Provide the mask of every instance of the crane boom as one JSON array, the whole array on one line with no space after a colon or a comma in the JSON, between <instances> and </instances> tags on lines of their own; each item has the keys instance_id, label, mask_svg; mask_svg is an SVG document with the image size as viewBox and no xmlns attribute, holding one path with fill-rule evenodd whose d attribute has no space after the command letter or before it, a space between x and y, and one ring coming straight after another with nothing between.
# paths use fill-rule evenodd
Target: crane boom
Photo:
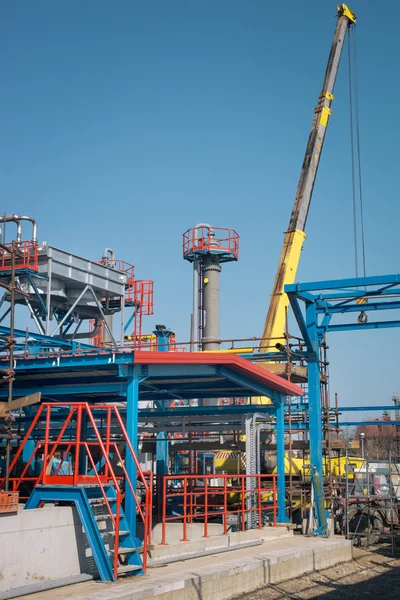
<instances>
[{"instance_id":1,"label":"crane boom","mask_svg":"<svg viewBox=\"0 0 400 600\"><path fill-rule=\"evenodd\" d=\"M356 22L356 15L344 4L337 6L338 18L322 88L314 114L311 130L308 141L295 199L278 266L268 312L260 345L260 351L267 351L271 338L274 344L278 342L284 343L286 312L289 302L284 290L284 286L294 282L300 258L303 243L306 237L305 228L328 122L331 114L331 104L334 98L333 92L347 29Z\"/></svg>"}]
</instances>

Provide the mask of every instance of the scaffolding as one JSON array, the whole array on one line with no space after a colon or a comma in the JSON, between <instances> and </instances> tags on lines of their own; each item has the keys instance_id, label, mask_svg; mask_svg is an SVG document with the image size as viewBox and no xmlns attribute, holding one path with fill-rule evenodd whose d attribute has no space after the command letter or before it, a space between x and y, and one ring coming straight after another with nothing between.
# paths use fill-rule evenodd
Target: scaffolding
<instances>
[{"instance_id":1,"label":"scaffolding","mask_svg":"<svg viewBox=\"0 0 400 600\"><path fill-rule=\"evenodd\" d=\"M400 534L399 523L400 475L400 458L394 456L390 453L387 461L369 461L368 456L363 457L361 467L355 469L351 464L348 453L346 452L345 487L345 525L344 530L347 538L353 540L356 545L370 546L382 541L390 541L392 556L396 556L397 540Z\"/></svg>"}]
</instances>

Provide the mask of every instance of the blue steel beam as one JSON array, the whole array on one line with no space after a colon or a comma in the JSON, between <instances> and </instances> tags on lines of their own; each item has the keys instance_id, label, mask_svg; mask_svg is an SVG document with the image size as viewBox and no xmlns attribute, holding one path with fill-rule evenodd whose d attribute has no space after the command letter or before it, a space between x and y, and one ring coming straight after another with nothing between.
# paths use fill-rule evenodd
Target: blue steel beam
<instances>
[{"instance_id":1,"label":"blue steel beam","mask_svg":"<svg viewBox=\"0 0 400 600\"><path fill-rule=\"evenodd\" d=\"M369 311L397 309L400 309L400 301L395 301L391 302L385 301L380 302L369 302L362 305L358 304L334 305L329 305L328 312L331 314L337 314L341 313L344 314L350 312L360 312L362 306L362 310L366 312ZM325 314L327 308L319 308L317 303L317 312L321 314Z\"/></svg>"},{"instance_id":2,"label":"blue steel beam","mask_svg":"<svg viewBox=\"0 0 400 600\"><path fill-rule=\"evenodd\" d=\"M122 383L107 383L93 384L71 385L65 385L61 386L57 385L43 386L43 380L38 379L36 384L29 387L20 388L14 387L14 396L22 396L29 395L39 390L42 392L42 396L50 396L69 395L71 396L83 394L93 394L116 393L121 396L126 396L126 384ZM6 398L8 394L7 390L0 388L0 398Z\"/></svg>"},{"instance_id":3,"label":"blue steel beam","mask_svg":"<svg viewBox=\"0 0 400 600\"><path fill-rule=\"evenodd\" d=\"M70 349L78 345L77 341L61 339L40 334L33 332L28 332L28 338L31 338L40 343L41 345L53 347L68 348ZM26 331L18 329L14 329L14 338L22 338L26 339L27 335ZM8 336L10 334L10 330L8 327L0 326L0 335ZM87 344L79 343L79 347L83 349L92 349L93 351L93 346Z\"/></svg>"},{"instance_id":4,"label":"blue steel beam","mask_svg":"<svg viewBox=\"0 0 400 600\"><path fill-rule=\"evenodd\" d=\"M298 300L294 294L287 293L290 303L298 324L301 334L306 345L308 350L311 351L313 350L313 346L309 334L302 311L299 304ZM289 286L285 286L285 289Z\"/></svg>"},{"instance_id":5,"label":"blue steel beam","mask_svg":"<svg viewBox=\"0 0 400 600\"><path fill-rule=\"evenodd\" d=\"M400 320L398 321L384 321L380 322L354 323L342 324L328 325L326 331L333 332L360 330L380 329L393 328L400 327ZM359 311L364 310L364 305L359 305ZM321 334L325 331L322 327L319 327Z\"/></svg>"},{"instance_id":6,"label":"blue steel beam","mask_svg":"<svg viewBox=\"0 0 400 600\"><path fill-rule=\"evenodd\" d=\"M142 419L148 419L158 417L167 417L172 416L175 421L179 420L182 416L197 416L210 415L215 416L216 421L223 418L224 415L233 414L243 414L255 412L259 413L274 414L275 408L272 404L266 405L255 404L253 405L221 406L202 406L192 407L188 406L160 409L139 409L139 417Z\"/></svg>"},{"instance_id":7,"label":"blue steel beam","mask_svg":"<svg viewBox=\"0 0 400 600\"><path fill-rule=\"evenodd\" d=\"M384 286L388 285L391 286L400 285L400 274L394 274L390 275L384 275L360 278L352 278L336 280L330 280L311 282L290 284L285 286L285 293L297 293L321 291L327 290L338 289L342 290L346 288L350 288L376 286ZM365 294L365 290L354 289L354 292L358 294L360 293ZM323 295L323 299L325 299L326 295Z\"/></svg>"},{"instance_id":8,"label":"blue steel beam","mask_svg":"<svg viewBox=\"0 0 400 600\"><path fill-rule=\"evenodd\" d=\"M133 363L133 353L117 353L101 350L97 350L91 346L91 352L77 355L73 355L67 356L55 353L45 357L24 359L16 357L15 370L33 370L63 368L69 369L70 368L86 368L91 366L96 367L107 366L111 367L114 365Z\"/></svg>"}]
</instances>

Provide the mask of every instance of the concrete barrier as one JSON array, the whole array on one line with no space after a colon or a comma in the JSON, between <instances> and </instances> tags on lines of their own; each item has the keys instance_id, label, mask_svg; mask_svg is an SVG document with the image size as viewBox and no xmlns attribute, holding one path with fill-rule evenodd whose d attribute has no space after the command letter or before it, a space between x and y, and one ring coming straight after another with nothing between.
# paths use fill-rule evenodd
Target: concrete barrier
<instances>
[{"instance_id":1,"label":"concrete barrier","mask_svg":"<svg viewBox=\"0 0 400 600\"><path fill-rule=\"evenodd\" d=\"M47 507L42 509L22 510L16 515L0 515L0 538L1 542L0 559L0 591L5 591L27 585L70 577L86 573L97 577L97 570L90 552L86 538L83 533L79 517L74 508L70 507Z\"/></svg>"},{"instance_id":2,"label":"concrete barrier","mask_svg":"<svg viewBox=\"0 0 400 600\"><path fill-rule=\"evenodd\" d=\"M282 540L282 548L229 560L220 556L215 564L204 566L196 566L196 560L191 561L191 564L183 563L179 571L169 576L166 571L159 575L151 570L149 579L136 580L126 584L122 583L114 588L106 587L74 596L70 600L143 600L149 598L157 598L157 600L226 600L236 595L254 590L259 587L271 583L277 583L298 577L315 569L315 564L325 564L330 566L352 559L351 542L343 539L328 540L300 538ZM243 553L244 549L236 551Z\"/></svg>"}]
</instances>

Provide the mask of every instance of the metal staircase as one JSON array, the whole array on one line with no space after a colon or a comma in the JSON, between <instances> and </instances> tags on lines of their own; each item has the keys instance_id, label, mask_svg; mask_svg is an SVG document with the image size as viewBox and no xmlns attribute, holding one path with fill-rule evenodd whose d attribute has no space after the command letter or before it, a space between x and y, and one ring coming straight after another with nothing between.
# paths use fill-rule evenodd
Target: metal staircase
<instances>
[{"instance_id":1,"label":"metal staircase","mask_svg":"<svg viewBox=\"0 0 400 600\"><path fill-rule=\"evenodd\" d=\"M43 403L39 408L10 466L10 486L12 490L18 491L23 483L31 482L33 488L24 509L38 508L45 503L67 502L75 505L102 581L114 581L122 574L140 575L145 574L152 507L150 488L141 469L117 408L113 406L90 407L87 403L65 404ZM35 444L33 450L19 475L15 474L24 447L28 441ZM143 541L136 537L136 521L143 521ZM125 511L127 503L137 509L131 523ZM140 502L136 492L139 483L144 491L144 501ZM52 435L51 422L56 417L58 435ZM63 418L60 430L60 413Z\"/></svg>"}]
</instances>

